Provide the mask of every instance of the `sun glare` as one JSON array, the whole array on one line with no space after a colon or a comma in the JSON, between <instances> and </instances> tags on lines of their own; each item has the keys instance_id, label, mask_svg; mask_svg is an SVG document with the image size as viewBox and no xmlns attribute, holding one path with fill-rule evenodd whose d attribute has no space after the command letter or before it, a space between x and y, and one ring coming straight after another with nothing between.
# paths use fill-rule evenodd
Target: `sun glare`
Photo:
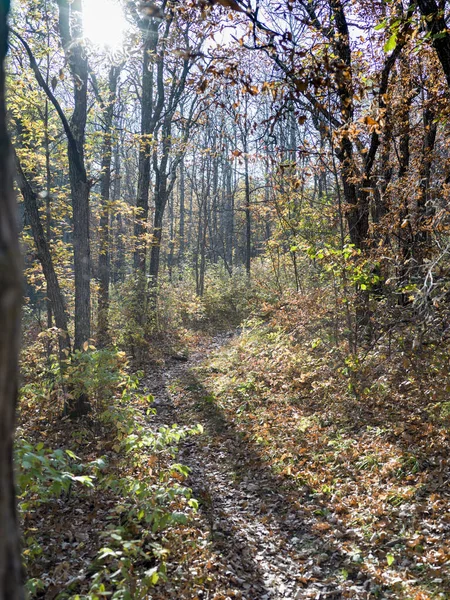
<instances>
[{"instance_id":1,"label":"sun glare","mask_svg":"<svg viewBox=\"0 0 450 600\"><path fill-rule=\"evenodd\" d=\"M110 49L117 49L122 46L124 39L124 34L126 27L126 20L122 8L117 0L83 0L83 6L84 34L92 43Z\"/></svg>"}]
</instances>

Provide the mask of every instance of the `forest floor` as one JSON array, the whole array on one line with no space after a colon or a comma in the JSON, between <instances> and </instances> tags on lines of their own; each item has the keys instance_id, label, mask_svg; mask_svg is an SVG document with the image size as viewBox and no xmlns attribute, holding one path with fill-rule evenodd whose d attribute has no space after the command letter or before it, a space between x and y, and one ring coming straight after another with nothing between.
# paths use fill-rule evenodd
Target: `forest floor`
<instances>
[{"instance_id":1,"label":"forest floor","mask_svg":"<svg viewBox=\"0 0 450 600\"><path fill-rule=\"evenodd\" d=\"M172 359L158 380L148 379L147 384L157 407L155 423L202 424L205 433L182 442L179 460L191 469L188 482L201 505L195 525L205 543L203 556L198 557L177 580L172 577L155 594L155 598L226 600L230 598L249 600L320 598L410 598L416 600L450 597L448 571L449 514L444 511L449 502L439 488L448 488L442 474L429 493L432 501L421 507L423 522L417 523L417 504L412 503L410 490L402 497L395 486L379 485L378 473L384 459L392 472L400 465L400 487L404 492L408 484L421 481L418 462L410 469L395 456L376 457L374 447L383 431L375 431L375 445L364 433L358 443L348 430L337 431L331 422L316 423L310 416L313 401L302 411L297 402L292 418L292 401L264 406L245 365L249 347L242 347L239 333L234 332L205 339L185 363ZM327 485L324 469L332 472L336 489ZM308 472L324 484L313 487L307 477ZM345 496L345 486L349 484L353 489ZM372 428L366 424L370 437L374 437ZM295 463L300 464L300 470L290 467ZM305 439L305 431L315 442ZM366 513L362 516L361 505L365 505Z\"/></svg>"},{"instance_id":2,"label":"forest floor","mask_svg":"<svg viewBox=\"0 0 450 600\"><path fill-rule=\"evenodd\" d=\"M448 360L434 351L422 357L423 372L418 375L416 358L384 355L383 347L352 370L343 370L327 344L311 344L302 331L299 340L266 320L247 323L246 328L213 335L192 335L189 355L168 353L159 365L152 364L140 384L142 393L152 395L155 414L139 403L123 440L138 427L156 434L163 426L203 427L202 435L190 435L180 441L176 461L190 469L186 482L199 504L198 512L187 510L188 522L163 531L162 543L168 550L166 561L167 578L161 577L148 595L114 596L158 600L264 600L325 598L426 600L450 598L450 452L447 404L448 375L438 360ZM94 573L103 569L97 558L110 526L121 522L125 495L108 484L67 494L23 512L24 536L36 538L38 551L31 558L29 576L43 579L42 589L34 598L102 598L107 592L85 596ZM120 455L107 429L103 433L87 423L75 429L70 421L50 420L37 408L23 414L31 438L57 448L70 448L86 463L104 455L113 479L146 484L153 468L148 456L131 464L129 454ZM135 528L133 549L139 555L148 541L139 540L139 527Z\"/></svg>"},{"instance_id":3,"label":"forest floor","mask_svg":"<svg viewBox=\"0 0 450 600\"><path fill-rule=\"evenodd\" d=\"M210 575L202 581L201 589L188 589L186 579L180 582L183 589L173 587L174 581L163 591L161 598L201 598L219 600L230 598L253 600L317 598L367 598L373 590L371 578L360 570L353 581L346 583L342 574L352 561L314 531L317 520L313 515L310 507L299 507L297 491L276 475L264 464L257 450L248 443L230 418L214 404L212 392L202 383L199 374L206 360L233 340L233 334L220 334L207 341L185 362L172 360L158 382L153 378L147 381L148 390L154 395L158 413L153 424L190 424L199 422L204 426L205 434L182 443L179 461L191 468L188 482L201 505L197 526L206 529L206 536L211 539L208 551L207 569Z\"/></svg>"},{"instance_id":4,"label":"forest floor","mask_svg":"<svg viewBox=\"0 0 450 600\"><path fill-rule=\"evenodd\" d=\"M285 482L264 465L257 451L245 440L231 420L214 404L212 393L203 384L199 375L205 360L232 341L233 334L220 334L207 341L184 363L173 358L159 381L153 378L147 381L148 390L154 395L157 411L154 426L176 423L185 425L201 422L206 434L183 442L178 459L190 469L188 482L200 504L198 526L206 529L206 534L211 541L207 563L209 574L202 583L201 589L191 590L186 588L186 580L180 582L185 589L176 589L170 585L162 592L166 598L205 598L219 600L230 598L253 600L317 598L342 598L344 586L351 590L351 598L366 598L372 582L364 574L349 586L343 585L342 571L349 561L313 532L315 520L310 511L299 509L296 491L287 487Z\"/></svg>"}]
</instances>

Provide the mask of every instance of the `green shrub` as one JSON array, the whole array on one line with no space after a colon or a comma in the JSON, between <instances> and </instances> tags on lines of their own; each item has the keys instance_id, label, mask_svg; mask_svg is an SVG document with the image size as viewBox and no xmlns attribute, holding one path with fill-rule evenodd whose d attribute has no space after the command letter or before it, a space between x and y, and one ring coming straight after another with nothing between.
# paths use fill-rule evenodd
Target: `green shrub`
<instances>
[{"instance_id":1,"label":"green shrub","mask_svg":"<svg viewBox=\"0 0 450 600\"><path fill-rule=\"evenodd\" d=\"M18 489L19 505L20 510L24 511L33 506L43 503L54 497L59 497L63 494L68 494L73 484L76 483L93 488L93 480L95 479L97 470L104 467L104 459L99 459L86 465L81 463L80 459L71 450L63 449L52 450L44 447L43 442L34 446L20 437L16 442L15 456L17 469L16 480Z\"/></svg>"},{"instance_id":2,"label":"green shrub","mask_svg":"<svg viewBox=\"0 0 450 600\"><path fill-rule=\"evenodd\" d=\"M38 507L54 498L69 497L73 485L79 485L92 488L99 472L106 467L105 461L102 457L85 465L72 451L60 449L52 450L44 447L43 443L34 445L19 437L16 441L15 451L16 479L17 493L19 501L18 506L21 516L34 513ZM24 527L23 545L23 553L24 565L26 569L41 555L43 551L35 535ZM31 597L42 589L43 583L38 578L32 578L27 583L27 588Z\"/></svg>"},{"instance_id":3,"label":"green shrub","mask_svg":"<svg viewBox=\"0 0 450 600\"><path fill-rule=\"evenodd\" d=\"M139 374L128 374L128 361L124 352L108 349L98 350L91 346L85 351L75 351L63 371L63 378L66 383L72 397L85 396L94 411L100 412L106 409L111 402L121 399L130 399L132 393L138 386Z\"/></svg>"}]
</instances>

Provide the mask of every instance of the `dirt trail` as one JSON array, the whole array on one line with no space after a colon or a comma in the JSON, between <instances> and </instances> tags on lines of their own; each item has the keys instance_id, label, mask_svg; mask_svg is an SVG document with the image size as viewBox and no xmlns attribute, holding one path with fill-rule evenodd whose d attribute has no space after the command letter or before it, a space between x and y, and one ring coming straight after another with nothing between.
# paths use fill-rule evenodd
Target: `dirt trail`
<instances>
[{"instance_id":1,"label":"dirt trail","mask_svg":"<svg viewBox=\"0 0 450 600\"><path fill-rule=\"evenodd\" d=\"M172 358L165 370L148 382L148 388L154 395L157 409L156 424L186 424L203 423L205 435L187 439L181 447L179 461L192 469L188 483L201 503L199 519L203 528L207 528L213 550L220 559L220 573L216 573L212 587L191 597L209 599L240 598L244 600L264 600L322 598L371 598L380 597L367 573L353 569L347 582L348 556L342 555L337 545L326 541L313 531L311 513L299 509L298 492L287 490L279 478L262 464L257 452L212 401L211 394L196 377L195 370L208 355L230 342L232 335L219 335L184 362Z\"/></svg>"}]
</instances>

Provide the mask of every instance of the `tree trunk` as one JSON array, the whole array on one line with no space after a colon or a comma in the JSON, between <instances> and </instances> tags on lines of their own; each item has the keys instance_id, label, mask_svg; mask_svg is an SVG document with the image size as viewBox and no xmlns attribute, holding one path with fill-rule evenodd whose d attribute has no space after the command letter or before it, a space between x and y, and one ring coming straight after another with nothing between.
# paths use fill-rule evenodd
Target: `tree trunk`
<instances>
[{"instance_id":1,"label":"tree trunk","mask_svg":"<svg viewBox=\"0 0 450 600\"><path fill-rule=\"evenodd\" d=\"M38 201L37 196L31 187L23 172L20 161L15 153L17 180L18 185L23 197L27 218L30 225L34 241L36 246L38 258L41 264L44 275L46 281L47 291L55 321L56 326L60 331L59 338L60 350L62 351L66 349L70 351L70 340L68 330L68 319L65 302L54 267L53 261L38 209Z\"/></svg>"},{"instance_id":2,"label":"tree trunk","mask_svg":"<svg viewBox=\"0 0 450 600\"><path fill-rule=\"evenodd\" d=\"M9 8L9 0L0 0L0 600L22 600L24 595L22 584L22 573L13 470L13 438L18 381L18 359L20 320L20 310L22 291L21 264L16 221L17 209L13 191L13 165L6 125L5 88L4 60L7 50L7 15Z\"/></svg>"},{"instance_id":3,"label":"tree trunk","mask_svg":"<svg viewBox=\"0 0 450 600\"><path fill-rule=\"evenodd\" d=\"M399 284L400 288L406 286L410 278L412 267L411 261L412 253L412 233L410 209L409 203L410 199L410 194L406 184L410 165L410 111L413 97L411 90L412 84L409 64L404 60L400 70L402 82L402 96L403 100L400 113L399 120L400 136L398 158L399 163L398 176L398 183L400 187L398 194L400 203L397 234L399 246L400 261L399 268ZM400 292L399 301L402 305L408 303L409 293Z\"/></svg>"},{"instance_id":4,"label":"tree trunk","mask_svg":"<svg viewBox=\"0 0 450 600\"><path fill-rule=\"evenodd\" d=\"M71 179L73 214L74 279L75 283L75 332L74 349L82 349L85 342L89 340L90 336L91 309L90 304L90 265L89 204L90 187L88 183L80 179L72 173ZM70 172L74 170L69 167Z\"/></svg>"},{"instance_id":5,"label":"tree trunk","mask_svg":"<svg viewBox=\"0 0 450 600\"><path fill-rule=\"evenodd\" d=\"M245 140L245 155L244 159L245 167L245 210L246 232L246 246L245 257L246 273L248 278L250 278L251 272L251 218L250 195L249 170L248 158L247 149L247 144Z\"/></svg>"},{"instance_id":6,"label":"tree trunk","mask_svg":"<svg viewBox=\"0 0 450 600\"><path fill-rule=\"evenodd\" d=\"M123 218L120 211L117 211L115 216L113 216L113 250L111 260L111 279L113 284L124 281L125 271L125 249L124 245L125 231L125 227L123 222ZM113 188L113 200L117 201L121 199L122 191L122 184L120 148L120 144L118 141L114 155L114 166L115 174Z\"/></svg>"},{"instance_id":7,"label":"tree trunk","mask_svg":"<svg viewBox=\"0 0 450 600\"><path fill-rule=\"evenodd\" d=\"M444 9L433 0L418 0L417 5L423 17L425 17L426 25L428 31L431 35L432 44L435 49L442 66L449 88L450 86L450 36L444 14Z\"/></svg>"},{"instance_id":8,"label":"tree trunk","mask_svg":"<svg viewBox=\"0 0 450 600\"><path fill-rule=\"evenodd\" d=\"M430 204L430 195L429 191L434 148L436 140L437 130L437 123L435 119L435 112L431 107L427 106L424 111L423 121L424 129L424 133L422 151L422 159L420 171L420 182L416 210L415 234L413 251L418 270L422 267L423 263L429 252L431 244L431 238L428 221L430 220L433 213L433 208Z\"/></svg>"},{"instance_id":9,"label":"tree trunk","mask_svg":"<svg viewBox=\"0 0 450 600\"><path fill-rule=\"evenodd\" d=\"M73 79L74 108L70 122L71 136L68 140L69 175L73 213L73 239L75 294L75 330L74 349L82 349L84 343L88 341L90 337L91 314L90 297L90 232L89 223L90 211L89 206L90 184L87 179L84 158L84 149L87 114L87 94L88 64L84 49L80 41L83 37L82 14L82 0L74 0L69 4L68 0L58 0L59 10L59 31Z\"/></svg>"},{"instance_id":10,"label":"tree trunk","mask_svg":"<svg viewBox=\"0 0 450 600\"><path fill-rule=\"evenodd\" d=\"M158 279L160 260L160 256L162 233L164 211L168 200L167 185L165 181L157 185L157 192L155 198L155 209L153 227L151 248L150 261L150 271L149 269L150 279L151 297L156 299L156 292L158 283Z\"/></svg>"},{"instance_id":11,"label":"tree trunk","mask_svg":"<svg viewBox=\"0 0 450 600\"><path fill-rule=\"evenodd\" d=\"M208 224L208 196L205 196L203 203L203 217L201 235L200 242L200 258L199 277L199 281L198 288L197 292L200 297L203 297L205 288L206 257L206 247Z\"/></svg>"},{"instance_id":12,"label":"tree trunk","mask_svg":"<svg viewBox=\"0 0 450 600\"><path fill-rule=\"evenodd\" d=\"M174 198L172 193L169 202L169 240L169 251L167 257L167 264L168 270L169 280L172 281L173 269L174 258L175 242L175 226L174 203Z\"/></svg>"},{"instance_id":13,"label":"tree trunk","mask_svg":"<svg viewBox=\"0 0 450 600\"><path fill-rule=\"evenodd\" d=\"M90 183L87 179L84 158L84 149L87 114L87 92L88 64L84 48L81 42L83 38L82 11L82 0L57 0L59 11L59 32L73 81L73 91L74 109L69 123L59 103L40 72L39 66L29 46L23 38L15 31L15 36L20 40L28 55L31 66L38 83L54 106L60 118L67 137L68 147L69 177L71 192L73 219L73 238L75 297L75 336L74 345L75 349L81 349L90 336L90 321L91 317L90 300L90 262L89 207Z\"/></svg>"},{"instance_id":14,"label":"tree trunk","mask_svg":"<svg viewBox=\"0 0 450 600\"><path fill-rule=\"evenodd\" d=\"M227 200L226 207L227 220L226 231L226 238L227 260L231 274L233 269L234 249L234 212L235 208L234 203L233 176L233 169L231 165L227 165L226 178L226 196Z\"/></svg>"},{"instance_id":15,"label":"tree trunk","mask_svg":"<svg viewBox=\"0 0 450 600\"><path fill-rule=\"evenodd\" d=\"M179 170L180 172L179 187L179 247L178 260L179 268L181 267L184 259L185 245L185 174L184 159L182 159L180 163Z\"/></svg>"},{"instance_id":16,"label":"tree trunk","mask_svg":"<svg viewBox=\"0 0 450 600\"><path fill-rule=\"evenodd\" d=\"M46 241L51 240L51 207L50 203L51 185L50 152L50 145L48 125L49 123L49 102L47 97L45 101L44 122L44 138L45 154L46 176L46 195L45 199L46 211L46 221L45 223ZM47 283L46 303L47 311L47 326L49 330L53 324L52 304L51 304L49 287ZM49 73L50 67L50 57L47 55L47 86L48 84ZM47 347L47 353L49 357L51 353L51 342L49 339ZM60 350L64 349L60 345Z\"/></svg>"},{"instance_id":17,"label":"tree trunk","mask_svg":"<svg viewBox=\"0 0 450 600\"><path fill-rule=\"evenodd\" d=\"M98 324L97 339L99 347L107 346L110 340L108 319L109 305L110 259L110 199L112 152L112 131L118 79L120 72L120 67L112 66L109 72L109 88L107 102L103 109L105 127L102 153L101 200L99 254L98 277L99 281L98 304Z\"/></svg>"},{"instance_id":18,"label":"tree trunk","mask_svg":"<svg viewBox=\"0 0 450 600\"><path fill-rule=\"evenodd\" d=\"M152 114L153 80L153 72L150 53L154 45L151 36L147 33L144 43L143 56L142 79L141 137L139 149L138 170L138 181L136 205L137 211L134 232L136 247L134 255L134 265L135 273L141 277L145 277L147 244L145 235L147 231L148 223L150 176L150 163L151 147L150 138Z\"/></svg>"}]
</instances>

